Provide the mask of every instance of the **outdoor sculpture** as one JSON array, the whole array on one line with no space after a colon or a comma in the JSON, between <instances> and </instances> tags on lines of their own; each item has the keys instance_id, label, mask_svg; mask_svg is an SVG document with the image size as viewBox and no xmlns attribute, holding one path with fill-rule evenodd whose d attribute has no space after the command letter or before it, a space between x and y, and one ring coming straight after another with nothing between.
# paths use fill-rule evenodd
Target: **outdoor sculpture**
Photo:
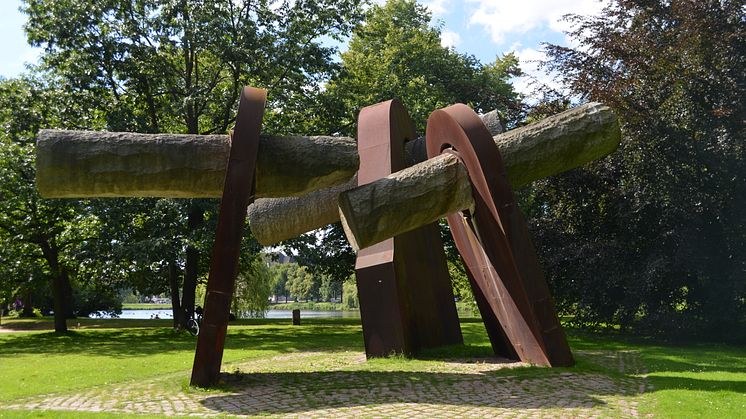
<instances>
[{"instance_id":1,"label":"outdoor sculpture","mask_svg":"<svg viewBox=\"0 0 746 419\"><path fill-rule=\"evenodd\" d=\"M217 383L238 257L238 245L247 205L259 197L247 210L252 231L262 244L272 244L342 219L349 241L358 252L357 266L359 294L367 355L374 356L397 352L411 353L423 348L462 341L439 238L432 223L445 215L468 271L470 281L495 353L511 358L548 366L572 365L573 361L520 211L516 208L511 188L576 167L608 154L617 147L620 134L616 117L605 105L588 104L537 123L493 137L478 115L462 104L434 112L428 122L426 138L415 139L406 112L395 100L368 107L361 112L357 148L354 139L338 137L259 137L265 91L245 87L240 102L237 123L229 141L225 136L113 133L48 130L40 132L37 150L37 186L44 197L141 196L184 197L223 197L209 276L203 328L198 341L191 384L207 386Z\"/></svg>"}]
</instances>

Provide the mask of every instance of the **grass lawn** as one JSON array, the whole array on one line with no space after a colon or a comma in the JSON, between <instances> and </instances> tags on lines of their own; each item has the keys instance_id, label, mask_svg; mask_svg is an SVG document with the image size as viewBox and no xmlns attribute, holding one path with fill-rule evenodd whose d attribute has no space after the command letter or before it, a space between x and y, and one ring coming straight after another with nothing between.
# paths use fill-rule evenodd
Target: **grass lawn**
<instances>
[{"instance_id":1,"label":"grass lawn","mask_svg":"<svg viewBox=\"0 0 746 419\"><path fill-rule=\"evenodd\" d=\"M257 380L310 388L327 395L346 391L355 386L350 380L357 380L369 386L382 382L391 382L391 387L412 382L459 385L484 378L519 387L530 397L542 393L540 384L547 385L573 374L598 380L644 382L648 389L636 394L601 386L599 392L587 396L609 405L617 398L627 398L639 405L639 413L662 417L742 417L746 411L746 348L709 344L667 345L616 336L606 336L570 331L570 341L578 363L574 368L549 369L526 366L519 368L473 373L469 361L478 367L492 354L480 320L466 319L461 323L466 345L426 351L415 360L398 357L368 361L362 360L363 342L359 319L348 319L304 319L303 326L291 327L286 320L255 319L231 324L223 360L224 370L234 372L241 386L258 384ZM50 319L3 320L4 329L27 330L0 334L0 417L122 417L126 411L107 413L24 410L7 410L2 407L45 397L50 394L94 394L101 389L128 389L136 400L140 393L158 392L201 398L203 406L228 400L237 392L230 382L215 391L190 389L187 385L196 339L185 333L175 333L170 328L171 320L80 320L80 326L61 336L44 330L52 325ZM446 359L465 359L468 363L450 364L441 360ZM318 385L332 374L337 378L325 387ZM562 414L561 405L548 407L547 412ZM317 400L304 400L309 406L326 407ZM268 414L304 413L280 410L259 413ZM547 408L542 404L530 408ZM77 320L69 323L76 328ZM623 358L612 356L625 353Z\"/></svg>"}]
</instances>

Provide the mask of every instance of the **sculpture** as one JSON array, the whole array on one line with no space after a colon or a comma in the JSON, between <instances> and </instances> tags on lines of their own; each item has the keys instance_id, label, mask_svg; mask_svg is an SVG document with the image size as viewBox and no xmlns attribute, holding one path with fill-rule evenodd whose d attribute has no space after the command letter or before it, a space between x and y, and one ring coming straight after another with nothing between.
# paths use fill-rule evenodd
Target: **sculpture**
<instances>
[{"instance_id":1,"label":"sculpture","mask_svg":"<svg viewBox=\"0 0 746 419\"><path fill-rule=\"evenodd\" d=\"M198 342L192 377L193 385L208 386L217 382L228 319L228 311L236 270L241 230L250 201L259 198L248 208L251 229L261 244L270 244L342 219L348 239L358 252L358 283L367 356L415 352L421 348L462 341L437 231L432 223L446 215L465 265L495 353L508 357L546 366L572 365L572 358L523 220L510 188L566 170L611 153L618 145L620 133L615 115L601 104L584 105L523 128L493 137L477 114L463 104L432 113L425 138L415 139L405 110L395 100L365 108L360 116L357 148L353 139L337 137L259 137L266 92L248 87L243 90L231 143L223 136L111 133L47 130L40 132L37 150L37 186L44 197L136 196L207 197L223 195L211 265L203 326ZM427 290L427 294L415 295L414 288ZM353 178L359 164L358 181Z\"/></svg>"}]
</instances>

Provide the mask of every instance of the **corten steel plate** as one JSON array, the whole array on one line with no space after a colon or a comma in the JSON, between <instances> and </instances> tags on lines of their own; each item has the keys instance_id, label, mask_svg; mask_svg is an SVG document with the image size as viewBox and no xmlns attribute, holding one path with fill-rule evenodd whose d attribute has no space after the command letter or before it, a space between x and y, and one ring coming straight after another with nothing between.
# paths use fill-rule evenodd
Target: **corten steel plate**
<instances>
[{"instance_id":1,"label":"corten steel plate","mask_svg":"<svg viewBox=\"0 0 746 419\"><path fill-rule=\"evenodd\" d=\"M241 95L236 123L231 138L231 145L219 215L208 280L204 314L197 343L191 379L191 385L206 387L216 384L218 381L229 317L230 304L238 268L239 253L248 206L253 200L254 179L260 131L266 100L266 90L249 87L244 87Z\"/></svg>"},{"instance_id":2,"label":"corten steel plate","mask_svg":"<svg viewBox=\"0 0 746 419\"><path fill-rule=\"evenodd\" d=\"M459 343L463 342L442 243L437 225L430 224L358 251L356 274L366 352L367 357L386 356L395 353L412 354L423 348ZM404 156L404 142L416 138L413 125L400 101L393 100L364 108L359 115L358 142L360 161L358 184L362 185L379 179L406 167Z\"/></svg>"},{"instance_id":3,"label":"corten steel plate","mask_svg":"<svg viewBox=\"0 0 746 419\"><path fill-rule=\"evenodd\" d=\"M472 184L475 203L473 214L466 211L448 215L448 220L451 231L468 272L473 291L495 352L501 355L544 366L571 366L574 362L528 232L527 226L516 204L499 152L488 131L474 111L464 104L459 104L433 112L428 120L426 139L429 158L448 151L458 155L466 167Z\"/></svg>"}]
</instances>

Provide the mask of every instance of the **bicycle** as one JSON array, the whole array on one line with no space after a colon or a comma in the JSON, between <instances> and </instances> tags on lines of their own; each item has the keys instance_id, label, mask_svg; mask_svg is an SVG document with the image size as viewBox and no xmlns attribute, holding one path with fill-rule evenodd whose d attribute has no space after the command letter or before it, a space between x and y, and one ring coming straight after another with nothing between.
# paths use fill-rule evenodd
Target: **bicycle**
<instances>
[{"instance_id":1,"label":"bicycle","mask_svg":"<svg viewBox=\"0 0 746 419\"><path fill-rule=\"evenodd\" d=\"M186 330L193 336L198 336L200 331L200 327L202 319L202 314L203 310L199 306L195 311L196 316L191 317L187 322L186 326Z\"/></svg>"}]
</instances>

